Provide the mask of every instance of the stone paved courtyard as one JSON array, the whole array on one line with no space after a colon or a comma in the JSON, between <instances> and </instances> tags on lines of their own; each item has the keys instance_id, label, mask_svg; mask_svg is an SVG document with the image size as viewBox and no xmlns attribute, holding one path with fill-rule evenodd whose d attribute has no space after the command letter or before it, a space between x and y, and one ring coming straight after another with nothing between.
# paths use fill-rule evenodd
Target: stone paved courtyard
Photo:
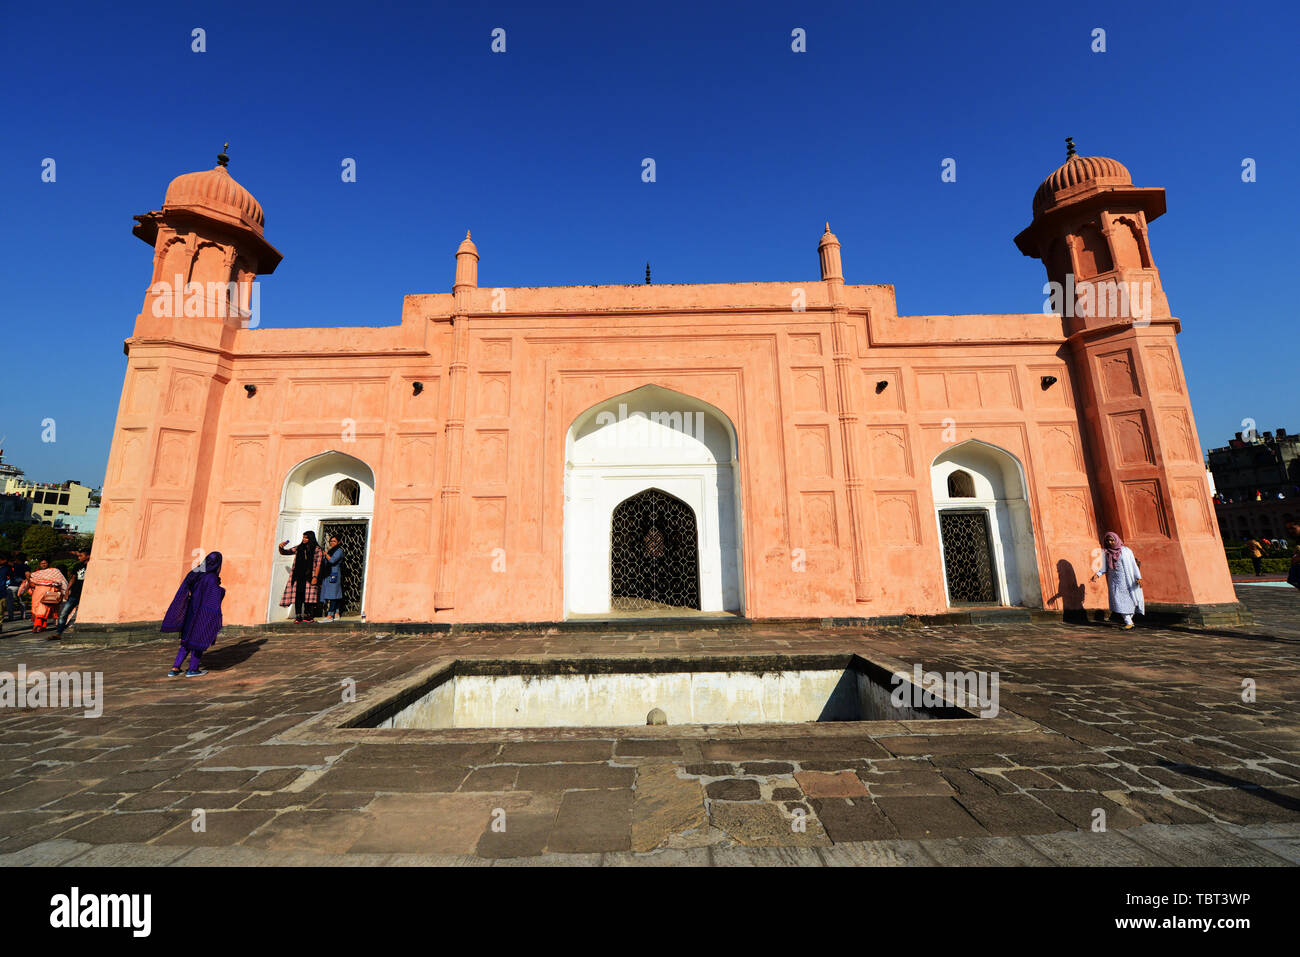
<instances>
[{"instance_id":1,"label":"stone paved courtyard","mask_svg":"<svg viewBox=\"0 0 1300 957\"><path fill-rule=\"evenodd\" d=\"M1143 628L1125 633L1110 625L1049 623L819 630L776 626L648 632L410 636L268 632L218 641L201 679L167 679L171 642L104 648L62 647L10 624L0 640L0 669L103 671L104 716L88 720L79 709L0 710L0 864L813 864L983 864L1286 865L1300 862L1300 595L1290 588L1242 586L1237 589L1257 623L1235 629ZM721 727L338 732L315 718L340 703L343 682L353 679L359 696L444 658L809 653L849 651L947 670L985 669L1001 673L1001 716L991 721ZM1243 679L1254 679L1257 701L1242 702ZM1092 830L1097 808L1105 812L1106 831ZM205 830L194 830L195 809L203 811Z\"/></svg>"}]
</instances>

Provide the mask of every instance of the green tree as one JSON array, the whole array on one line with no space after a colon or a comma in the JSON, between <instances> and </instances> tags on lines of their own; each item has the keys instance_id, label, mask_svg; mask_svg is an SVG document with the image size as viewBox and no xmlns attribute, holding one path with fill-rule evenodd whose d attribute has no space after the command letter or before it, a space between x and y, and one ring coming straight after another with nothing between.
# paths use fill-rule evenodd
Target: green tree
<instances>
[{"instance_id":1,"label":"green tree","mask_svg":"<svg viewBox=\"0 0 1300 957\"><path fill-rule=\"evenodd\" d=\"M50 526L40 525L34 525L29 527L23 537L21 549L23 553L29 560L38 561L43 558L48 558L56 552L62 550L64 543L62 536Z\"/></svg>"},{"instance_id":2,"label":"green tree","mask_svg":"<svg viewBox=\"0 0 1300 957\"><path fill-rule=\"evenodd\" d=\"M7 522L0 526L0 553L14 553L20 551L23 537L30 526L27 522Z\"/></svg>"}]
</instances>

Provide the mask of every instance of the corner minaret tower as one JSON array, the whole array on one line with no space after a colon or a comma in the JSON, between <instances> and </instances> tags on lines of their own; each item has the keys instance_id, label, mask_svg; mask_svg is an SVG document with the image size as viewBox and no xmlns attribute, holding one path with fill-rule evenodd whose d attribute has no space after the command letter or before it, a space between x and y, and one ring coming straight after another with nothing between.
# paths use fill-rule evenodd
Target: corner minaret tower
<instances>
[{"instance_id":1,"label":"corner minaret tower","mask_svg":"<svg viewBox=\"0 0 1300 957\"><path fill-rule=\"evenodd\" d=\"M231 392L247 404L243 414L269 418L273 397L269 389L254 397L231 382L231 355L238 352L238 337L257 334L245 328L256 324L255 278L273 271L283 257L263 237L264 217L261 205L227 171L228 156L222 152L214 169L180 175L169 184L161 209L137 216L133 233L154 248L152 278L131 336L123 343L128 360L106 473L92 566L88 570L79 618L88 623L156 620L175 582L205 551L203 539L204 508L214 469L218 426Z\"/></svg>"},{"instance_id":2,"label":"corner minaret tower","mask_svg":"<svg viewBox=\"0 0 1300 957\"><path fill-rule=\"evenodd\" d=\"M1046 290L1061 307L1081 414L1080 423L1093 464L1099 535L1116 530L1141 560L1147 605L1198 606L1189 613L1194 620L1236 619L1239 611L1215 521L1198 438L1175 339L1181 324L1170 313L1148 242L1148 224L1166 211L1164 189L1134 187L1127 168L1112 158L1079 156L1068 138L1066 161L1042 182L1033 199L1033 222L1014 239L1023 254L1043 260L1049 281Z\"/></svg>"}]
</instances>

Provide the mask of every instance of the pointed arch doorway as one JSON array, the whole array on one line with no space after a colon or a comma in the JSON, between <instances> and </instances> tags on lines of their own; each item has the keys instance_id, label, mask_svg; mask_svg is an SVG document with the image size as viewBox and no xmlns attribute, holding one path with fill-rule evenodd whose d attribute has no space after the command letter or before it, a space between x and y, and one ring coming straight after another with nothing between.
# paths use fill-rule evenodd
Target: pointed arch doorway
<instances>
[{"instance_id":1,"label":"pointed arch doorway","mask_svg":"<svg viewBox=\"0 0 1300 957\"><path fill-rule=\"evenodd\" d=\"M304 532L313 531L321 545L328 545L328 535L338 535L345 554L342 570L343 599L342 614L346 617L359 617L364 611L371 542L375 480L373 471L364 461L343 453L331 451L304 460L289 471L283 487L275 542L269 544L273 551L273 564L267 610L267 621L284 620L292 615L292 610L281 607L279 603L290 574L293 560L274 551L276 543L288 539L291 547L300 542Z\"/></svg>"},{"instance_id":2,"label":"pointed arch doorway","mask_svg":"<svg viewBox=\"0 0 1300 957\"><path fill-rule=\"evenodd\" d=\"M693 611L743 613L742 544L736 432L727 416L709 404L669 389L647 385L596 405L575 418L567 434L564 491L563 589L565 616L634 613L688 614Z\"/></svg>"},{"instance_id":3,"label":"pointed arch doorway","mask_svg":"<svg viewBox=\"0 0 1300 957\"><path fill-rule=\"evenodd\" d=\"M935 504L946 592L950 606L979 604L1042 607L1042 593L1037 564L1035 540L1023 469L1018 459L1007 451L973 438L946 450L936 457L931 466L932 492Z\"/></svg>"}]
</instances>

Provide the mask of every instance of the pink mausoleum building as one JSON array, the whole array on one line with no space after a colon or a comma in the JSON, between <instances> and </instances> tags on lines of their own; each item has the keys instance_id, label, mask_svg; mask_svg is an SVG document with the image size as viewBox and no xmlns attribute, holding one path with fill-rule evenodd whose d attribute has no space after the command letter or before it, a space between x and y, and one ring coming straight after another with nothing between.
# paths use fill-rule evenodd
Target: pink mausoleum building
<instances>
[{"instance_id":1,"label":"pink mausoleum building","mask_svg":"<svg viewBox=\"0 0 1300 957\"><path fill-rule=\"evenodd\" d=\"M451 291L406 296L399 325L377 328L249 329L255 281L272 273L282 256L265 238L263 208L224 166L175 178L159 210L136 217L135 235L154 248L152 281L125 350L128 358L81 615L85 623L158 622L182 574L206 551L222 551L227 624L261 624L293 613L278 604L290 567L275 546L308 530L344 538L346 612L380 622L550 622L619 612L873 619L1006 606L1062 611L1105 607L1105 582L1089 583L1102 531L1116 530L1141 560L1148 606L1199 620L1231 618L1238 609L1216 526L1171 315L1149 247L1149 223L1166 211L1163 189L1135 187L1120 162L1072 155L1037 188L1031 223L1015 240L1062 290L1061 314L898 316L892 286L845 284L839 242L827 226L818 245L821 275L794 282L499 288L479 286L479 251L468 235L457 250Z\"/></svg>"}]
</instances>

